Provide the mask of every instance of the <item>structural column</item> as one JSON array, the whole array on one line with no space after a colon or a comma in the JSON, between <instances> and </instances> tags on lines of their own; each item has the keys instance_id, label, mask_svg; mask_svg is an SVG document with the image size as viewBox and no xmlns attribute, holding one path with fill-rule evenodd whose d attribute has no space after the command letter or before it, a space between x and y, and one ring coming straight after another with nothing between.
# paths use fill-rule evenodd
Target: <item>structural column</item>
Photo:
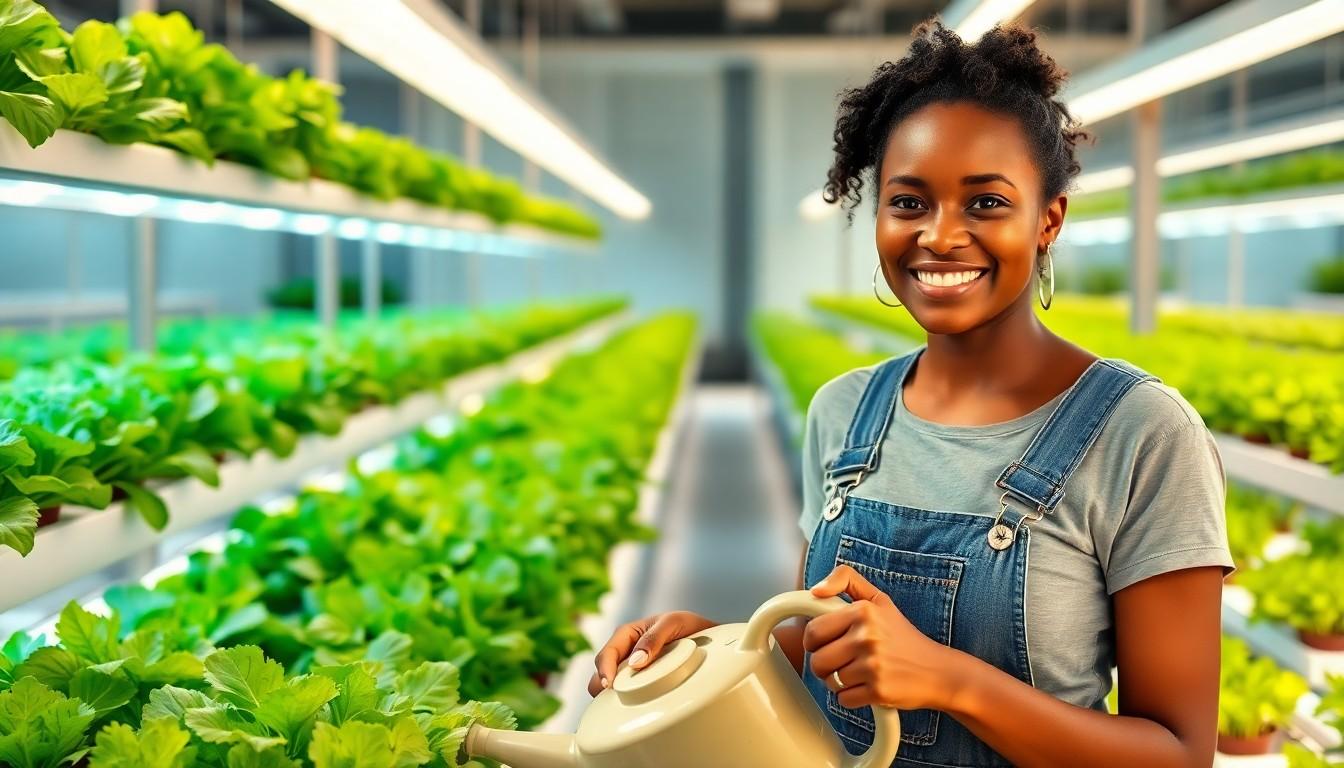
<instances>
[{"instance_id":1,"label":"structural column","mask_svg":"<svg viewBox=\"0 0 1344 768\"><path fill-rule=\"evenodd\" d=\"M314 272L315 302L318 316L323 326L330 329L336 326L340 308L340 272L339 243L331 230L316 236ZM316 78L334 84L339 84L339 44L333 37L321 30L313 29L311 34L312 50L312 68Z\"/></svg>"}]
</instances>

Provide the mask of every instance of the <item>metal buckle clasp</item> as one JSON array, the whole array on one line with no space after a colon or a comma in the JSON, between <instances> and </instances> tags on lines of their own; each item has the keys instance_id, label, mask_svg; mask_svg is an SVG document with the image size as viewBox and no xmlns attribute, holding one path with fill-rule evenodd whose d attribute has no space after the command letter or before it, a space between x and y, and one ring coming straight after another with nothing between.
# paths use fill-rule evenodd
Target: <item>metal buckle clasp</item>
<instances>
[{"instance_id":1,"label":"metal buckle clasp","mask_svg":"<svg viewBox=\"0 0 1344 768\"><path fill-rule=\"evenodd\" d=\"M1044 517L1045 511L1038 506L1035 510L1019 519L1016 525L1011 528L1003 523L1003 517L1008 507L1007 499L1009 492L1005 491L1000 497L1000 509L987 535L987 540L990 547L996 551L1003 551L1012 546L1020 533L1021 528L1024 524L1036 522Z\"/></svg>"},{"instance_id":2,"label":"metal buckle clasp","mask_svg":"<svg viewBox=\"0 0 1344 768\"><path fill-rule=\"evenodd\" d=\"M835 484L831 495L823 511L822 516L825 521L830 522L839 517L843 510L849 492L863 480L864 473L861 469L852 483Z\"/></svg>"}]
</instances>

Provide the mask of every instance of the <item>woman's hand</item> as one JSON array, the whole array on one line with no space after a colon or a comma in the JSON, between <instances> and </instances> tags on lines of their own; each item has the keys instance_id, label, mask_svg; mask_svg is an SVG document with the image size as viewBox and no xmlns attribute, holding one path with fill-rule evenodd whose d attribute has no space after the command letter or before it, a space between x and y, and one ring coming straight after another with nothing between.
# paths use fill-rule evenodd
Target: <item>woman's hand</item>
<instances>
[{"instance_id":1,"label":"woman's hand","mask_svg":"<svg viewBox=\"0 0 1344 768\"><path fill-rule=\"evenodd\" d=\"M842 611L812 619L807 624L803 638L804 648L812 653L811 669L831 690L836 691L841 705L851 709L874 705L904 709L942 709L953 686L948 679L956 651L925 636L901 612L888 596L847 565L840 565L810 590L813 595L822 599L845 593L853 600L852 605ZM837 686L833 674L837 669L844 687Z\"/></svg>"},{"instance_id":2,"label":"woman's hand","mask_svg":"<svg viewBox=\"0 0 1344 768\"><path fill-rule=\"evenodd\" d=\"M590 681L588 688L590 695L595 696L610 685L616 674L619 663L627 657L631 658L631 666L637 669L645 667L658 656L664 646L675 640L694 635L718 624L691 612L679 611L653 615L622 626L616 630L611 638L598 653L595 660L596 671Z\"/></svg>"}]
</instances>

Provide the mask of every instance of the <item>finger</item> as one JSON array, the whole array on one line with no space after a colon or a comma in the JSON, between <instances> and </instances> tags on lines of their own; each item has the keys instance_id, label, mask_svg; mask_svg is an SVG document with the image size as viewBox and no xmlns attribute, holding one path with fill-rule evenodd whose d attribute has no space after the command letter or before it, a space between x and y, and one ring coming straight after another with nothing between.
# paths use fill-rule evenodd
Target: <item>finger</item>
<instances>
[{"instance_id":1,"label":"finger","mask_svg":"<svg viewBox=\"0 0 1344 768\"><path fill-rule=\"evenodd\" d=\"M647 625L644 620L624 625L616 630L610 640L598 653L595 660L599 685L606 688L614 678L620 661L627 657L641 636L645 633Z\"/></svg>"},{"instance_id":2,"label":"finger","mask_svg":"<svg viewBox=\"0 0 1344 768\"><path fill-rule=\"evenodd\" d=\"M830 675L837 670L842 670L842 678L847 685L857 681L845 676L843 670L853 666L858 657L857 649L852 641L843 638L825 646L810 656L810 667L813 673L835 690L840 690L834 686L834 682ZM850 669L852 675L856 669Z\"/></svg>"},{"instance_id":3,"label":"finger","mask_svg":"<svg viewBox=\"0 0 1344 768\"><path fill-rule=\"evenodd\" d=\"M815 653L821 648L843 636L848 632L857 616L857 612L852 607L847 609L812 619L805 625L803 635L803 646L806 651Z\"/></svg>"},{"instance_id":4,"label":"finger","mask_svg":"<svg viewBox=\"0 0 1344 768\"><path fill-rule=\"evenodd\" d=\"M595 671L587 685L587 689L590 696L595 697L605 689L601 683L601 675Z\"/></svg>"},{"instance_id":5,"label":"finger","mask_svg":"<svg viewBox=\"0 0 1344 768\"><path fill-rule=\"evenodd\" d=\"M817 597L824 598L846 593L854 600L870 600L876 602L889 601L887 595L868 581L852 567L847 565L839 565L824 579L812 588L812 594Z\"/></svg>"},{"instance_id":6,"label":"finger","mask_svg":"<svg viewBox=\"0 0 1344 768\"><path fill-rule=\"evenodd\" d=\"M660 618L639 638L630 657L630 666L636 669L641 669L647 666L657 657L667 643L682 637L681 624L674 618L665 616Z\"/></svg>"},{"instance_id":7,"label":"finger","mask_svg":"<svg viewBox=\"0 0 1344 768\"><path fill-rule=\"evenodd\" d=\"M836 697L840 705L848 709L859 709L865 706L872 706L876 700L872 687L867 684L858 684L851 687L846 679L846 688L842 691L838 692ZM845 679L845 674L842 670L841 677Z\"/></svg>"}]
</instances>

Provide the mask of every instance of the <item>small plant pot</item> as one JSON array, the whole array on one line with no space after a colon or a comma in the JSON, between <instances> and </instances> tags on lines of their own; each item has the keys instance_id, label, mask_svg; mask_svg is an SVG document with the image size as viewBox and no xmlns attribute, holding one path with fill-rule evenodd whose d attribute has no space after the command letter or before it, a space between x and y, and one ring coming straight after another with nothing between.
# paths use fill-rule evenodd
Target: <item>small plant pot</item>
<instances>
[{"instance_id":1,"label":"small plant pot","mask_svg":"<svg viewBox=\"0 0 1344 768\"><path fill-rule=\"evenodd\" d=\"M1217 751L1224 754L1240 756L1270 754L1273 740L1277 733L1277 729L1273 729L1254 737L1244 737L1230 736L1220 733L1217 737Z\"/></svg>"},{"instance_id":2,"label":"small plant pot","mask_svg":"<svg viewBox=\"0 0 1344 768\"><path fill-rule=\"evenodd\" d=\"M1271 443L1270 437L1262 433L1250 433L1242 436L1245 441L1252 443L1267 445Z\"/></svg>"},{"instance_id":3,"label":"small plant pot","mask_svg":"<svg viewBox=\"0 0 1344 768\"><path fill-rule=\"evenodd\" d=\"M113 485L111 492L111 501L114 502L125 500L129 496L121 487Z\"/></svg>"},{"instance_id":4,"label":"small plant pot","mask_svg":"<svg viewBox=\"0 0 1344 768\"><path fill-rule=\"evenodd\" d=\"M538 672L531 676L533 681L541 688L546 688L548 684L550 675L546 672Z\"/></svg>"},{"instance_id":5,"label":"small plant pot","mask_svg":"<svg viewBox=\"0 0 1344 768\"><path fill-rule=\"evenodd\" d=\"M1294 447L1290 447L1289 452L1293 457L1304 460L1310 460L1310 451L1308 448Z\"/></svg>"},{"instance_id":6,"label":"small plant pot","mask_svg":"<svg viewBox=\"0 0 1344 768\"><path fill-rule=\"evenodd\" d=\"M216 452L211 454L213 460L218 464L222 464L226 461L228 457L227 452Z\"/></svg>"},{"instance_id":7,"label":"small plant pot","mask_svg":"<svg viewBox=\"0 0 1344 768\"><path fill-rule=\"evenodd\" d=\"M1311 648L1318 650L1332 652L1344 652L1344 633L1328 634L1315 633L1299 629L1298 635L1301 642Z\"/></svg>"},{"instance_id":8,"label":"small plant pot","mask_svg":"<svg viewBox=\"0 0 1344 768\"><path fill-rule=\"evenodd\" d=\"M58 522L60 518L61 510L61 505L44 508L39 510L39 517L37 523L38 528L50 526Z\"/></svg>"}]
</instances>

